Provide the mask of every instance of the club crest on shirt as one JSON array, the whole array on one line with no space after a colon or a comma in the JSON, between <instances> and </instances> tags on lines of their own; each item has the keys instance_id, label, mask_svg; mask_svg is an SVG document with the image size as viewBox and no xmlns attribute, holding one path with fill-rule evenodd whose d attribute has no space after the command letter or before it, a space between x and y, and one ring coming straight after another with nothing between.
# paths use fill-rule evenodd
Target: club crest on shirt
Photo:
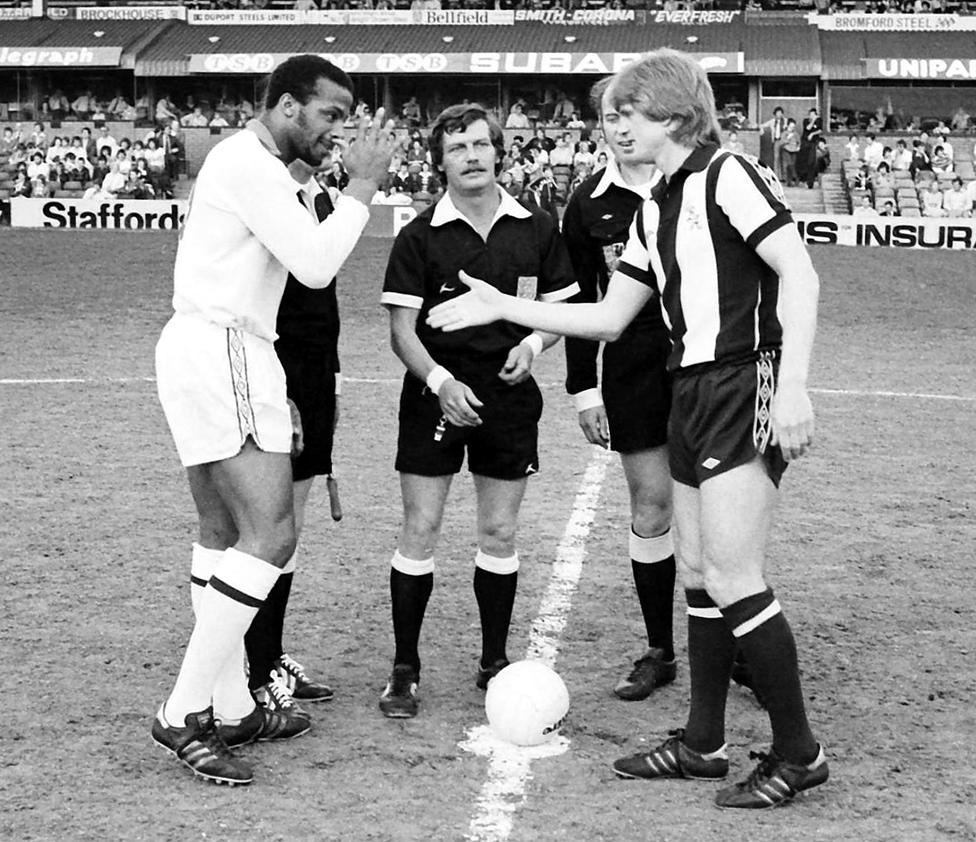
<instances>
[{"instance_id":1,"label":"club crest on shirt","mask_svg":"<svg viewBox=\"0 0 976 842\"><path fill-rule=\"evenodd\" d=\"M684 213L684 224L688 227L694 230L701 230L704 226L701 211L697 206L692 204L688 206Z\"/></svg>"},{"instance_id":2,"label":"club crest on shirt","mask_svg":"<svg viewBox=\"0 0 976 842\"><path fill-rule=\"evenodd\" d=\"M625 242L604 244L602 248L605 264L608 271L608 275L612 275L616 270L625 247Z\"/></svg>"},{"instance_id":3,"label":"club crest on shirt","mask_svg":"<svg viewBox=\"0 0 976 842\"><path fill-rule=\"evenodd\" d=\"M784 205L789 208L784 189L773 169L753 155L747 154L743 154L739 156L750 164L761 178L776 200Z\"/></svg>"}]
</instances>

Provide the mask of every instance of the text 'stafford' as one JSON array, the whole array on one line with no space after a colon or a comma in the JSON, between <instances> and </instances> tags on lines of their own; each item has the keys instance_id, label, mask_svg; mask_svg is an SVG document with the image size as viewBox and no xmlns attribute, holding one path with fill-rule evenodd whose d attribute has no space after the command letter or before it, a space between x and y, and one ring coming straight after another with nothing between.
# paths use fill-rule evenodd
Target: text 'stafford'
<instances>
[{"instance_id":1,"label":"text 'stafford'","mask_svg":"<svg viewBox=\"0 0 976 842\"><path fill-rule=\"evenodd\" d=\"M178 230L184 218L184 203L173 202L115 201L89 201L69 202L50 200L40 205L40 225L35 227L83 229L160 230Z\"/></svg>"}]
</instances>

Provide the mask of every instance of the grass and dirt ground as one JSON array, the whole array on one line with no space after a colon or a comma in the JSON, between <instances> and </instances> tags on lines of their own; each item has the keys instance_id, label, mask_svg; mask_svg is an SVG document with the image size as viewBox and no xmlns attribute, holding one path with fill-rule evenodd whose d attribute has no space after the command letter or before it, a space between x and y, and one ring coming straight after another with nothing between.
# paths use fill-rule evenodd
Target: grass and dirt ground
<instances>
[{"instance_id":1,"label":"grass and dirt ground","mask_svg":"<svg viewBox=\"0 0 976 842\"><path fill-rule=\"evenodd\" d=\"M455 482L443 529L435 588L421 645L425 663L422 713L415 721L386 721L375 707L392 656L387 582L401 511L393 458L400 365L389 350L386 315L377 303L389 241L363 240L341 277L345 387L336 453L346 518L331 522L324 487L314 490L285 637L292 653L336 688L336 701L314 707L315 728L299 741L245 748L258 773L251 788L226 789L199 782L149 742L150 718L172 684L191 623L188 588L189 545L195 534L192 503L155 395L152 348L170 310L173 234L3 230L0 243L0 565L3 726L0 730L0 839L25 840L459 840L466 837L486 776L487 760L458 748L468 729L483 722L483 695L473 684L480 637L472 590L473 492L466 473ZM626 555L628 518L624 481L616 459L608 469L556 665L573 695L566 754L536 761L509 840L575 840L920 842L976 839L976 773L971 758L976 728L976 611L973 607L976 396L976 282L970 253L815 248L823 285L820 327L811 384L819 424L815 448L784 477L780 522L770 549L770 577L795 631L812 722L830 751L831 782L774 812L726 813L712 807L713 784L690 782L626 782L615 779L609 763L682 724L687 698L682 601L676 600L679 680L642 703L620 703L609 690L641 650L641 625ZM521 573L510 655L521 656L591 452L563 389L562 349L541 357L536 371L547 402L541 432L542 474L531 481L520 526ZM752 768L746 752L767 746L769 726L749 695L731 691L728 736L736 779Z\"/></svg>"}]
</instances>

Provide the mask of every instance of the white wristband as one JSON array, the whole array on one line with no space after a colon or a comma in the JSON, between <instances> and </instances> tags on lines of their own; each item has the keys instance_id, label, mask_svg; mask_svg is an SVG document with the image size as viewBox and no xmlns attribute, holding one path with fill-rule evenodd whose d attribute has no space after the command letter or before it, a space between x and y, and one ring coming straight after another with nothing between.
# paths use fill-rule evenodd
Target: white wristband
<instances>
[{"instance_id":1,"label":"white wristband","mask_svg":"<svg viewBox=\"0 0 976 842\"><path fill-rule=\"evenodd\" d=\"M542 352L544 345L543 338L536 333L532 333L521 340L520 344L524 345L532 351L533 355L533 360Z\"/></svg>"},{"instance_id":2,"label":"white wristband","mask_svg":"<svg viewBox=\"0 0 976 842\"><path fill-rule=\"evenodd\" d=\"M342 392L342 377L341 373L335 372L335 388L334 393L336 396L340 396Z\"/></svg>"},{"instance_id":3,"label":"white wristband","mask_svg":"<svg viewBox=\"0 0 976 842\"><path fill-rule=\"evenodd\" d=\"M427 376L426 381L427 387L437 396L443 384L448 380L453 379L453 375L448 370L442 366L436 365Z\"/></svg>"},{"instance_id":4,"label":"white wristband","mask_svg":"<svg viewBox=\"0 0 976 842\"><path fill-rule=\"evenodd\" d=\"M597 407L603 406L601 391L597 388L591 388L578 393L573 396L574 401L577 412L580 412Z\"/></svg>"}]
</instances>

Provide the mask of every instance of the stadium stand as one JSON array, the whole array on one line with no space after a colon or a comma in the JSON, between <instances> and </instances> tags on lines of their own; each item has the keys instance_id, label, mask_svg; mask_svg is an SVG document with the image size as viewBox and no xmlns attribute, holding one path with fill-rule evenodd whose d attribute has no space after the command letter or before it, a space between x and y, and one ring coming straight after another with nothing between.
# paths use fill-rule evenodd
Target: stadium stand
<instances>
[{"instance_id":1,"label":"stadium stand","mask_svg":"<svg viewBox=\"0 0 976 842\"><path fill-rule=\"evenodd\" d=\"M958 177L969 200L967 215L972 215L973 198L976 193L976 173L973 160L974 152L972 136L968 134L944 135L951 143L954 150L953 168L950 172L936 173L930 169L896 170L891 173L891 184L887 183L861 161L842 160L843 185L846 189L847 211L852 211L861 201L862 196L868 196L876 209L880 209L885 200L894 200L896 214L907 217L930 216L944 216L945 193L953 188L952 181ZM921 135L886 136L886 143L893 146L897 140L904 139L911 146ZM832 141L839 155L843 155L843 148L840 144L847 137L834 137Z\"/></svg>"},{"instance_id":2,"label":"stadium stand","mask_svg":"<svg viewBox=\"0 0 976 842\"><path fill-rule=\"evenodd\" d=\"M890 199L900 213L922 212L925 175L894 172L889 184L870 177L857 185L858 168L845 159L845 131L876 132L886 147L945 126L956 153L948 171L935 177L942 191L950 189L953 172L971 193L974 79L882 83L877 56L920 56L902 60L916 67L943 55L970 55L973 27L959 23L925 32L930 14L917 15L920 24L870 25L871 15L860 15L854 32L844 23L819 24L849 12L876 13L877 2L794 2L639 0L500 0L496 3L461 0L369 0L320 3L315 0L222 0L218 2L104 2L95 8L88 0L50 0L45 17L31 17L31 9L0 0L0 49L8 48L0 68L0 127L26 127L39 118L47 135L71 140L86 127L129 142L122 168L141 170L146 188L134 192L180 196L209 149L253 115L265 56L327 49L331 54L374 62L353 73L365 94L360 110L383 106L398 118L401 135L426 124L452 94L488 103L503 122L516 102L522 104L526 128L506 131L506 146L544 126L554 137L566 131L574 156L585 138L599 140L587 101L588 88L604 69L571 64L596 55L612 71L612 57L666 44L700 53L709 62L723 129L738 129L748 151L771 163L770 152L756 133L777 104L800 123L810 106L831 105L825 127L832 162L811 189L788 189L790 200L799 211L848 212L863 193L876 205ZM401 17L396 25L364 25L360 17L336 26L292 20L289 25L246 25L246 13L281 14L297 10L374 14L484 13L483 18L460 17L434 21ZM44 189L69 196L101 188L108 171L86 153L89 174L65 173L62 159ZM111 50L95 59L95 68L30 67L38 50ZM506 185L515 192L532 188L545 161L524 157L507 168ZM973 11L973 4L908 0L883 9L907 14ZM19 189L17 155L0 145L0 202ZM438 72L376 65L375 56L434 56ZM583 169L553 159L552 178L563 201ZM149 161L147 135L152 133L157 147L176 142L162 167ZM427 182L422 189L394 190L430 202L438 193ZM468 67L464 62L472 55L491 55L494 69ZM539 62L547 55L559 55L560 69L545 73ZM188 20L194 9L232 17ZM410 178L419 176L418 161L407 160ZM179 121L170 140L164 132L174 116ZM509 14L508 25L495 25L495 13ZM587 166L598 164L598 148ZM385 190L384 200L401 200Z\"/></svg>"}]
</instances>

